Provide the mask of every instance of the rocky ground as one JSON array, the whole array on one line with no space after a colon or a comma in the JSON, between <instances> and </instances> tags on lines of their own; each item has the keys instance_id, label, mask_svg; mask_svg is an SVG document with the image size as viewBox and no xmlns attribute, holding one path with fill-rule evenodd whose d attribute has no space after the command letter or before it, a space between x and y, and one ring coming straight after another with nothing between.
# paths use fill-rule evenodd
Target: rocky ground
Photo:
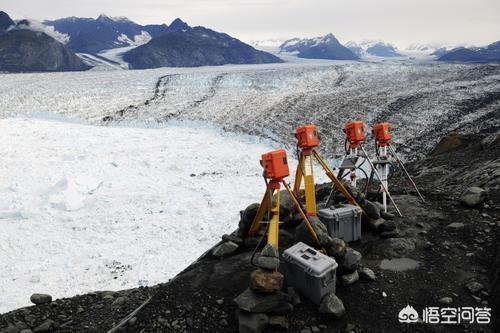
<instances>
[{"instance_id":1,"label":"rocky ground","mask_svg":"<svg viewBox=\"0 0 500 333\"><path fill-rule=\"evenodd\" d=\"M407 166L426 198L425 204L421 202L399 172L391 180L393 195L404 217L378 221L368 220L364 222L362 241L350 243L350 253L362 253L362 260L349 269L347 256L338 258L339 265L337 295L345 309L345 313L320 313L318 306L286 287L286 277L282 294L276 293L273 299L260 302L253 315L237 309L234 299L248 288L253 267L249 262L258 238L241 239L232 236L221 241L225 245L207 253L171 281L151 288L142 288L117 292L100 292L52 301L40 295L34 296L33 301L41 304L0 315L0 332L236 332L240 324L248 331L256 331L263 326L266 333L282 330L293 332L493 332L499 330L500 321L489 325L467 324L456 325L415 323L402 325L397 319L399 311L409 304L420 312L426 307L493 307L492 319L500 317L500 251L498 244L500 233L500 140L498 136L465 136L451 135L440 142L430 156ZM283 250L296 242L298 236L292 223L286 223L280 232L280 245ZM318 186L318 201L320 206L328 193L328 185ZM240 307L248 308L253 305L239 303ZM264 314L263 303L271 311ZM470 189L473 185L482 189Z\"/></svg>"}]
</instances>

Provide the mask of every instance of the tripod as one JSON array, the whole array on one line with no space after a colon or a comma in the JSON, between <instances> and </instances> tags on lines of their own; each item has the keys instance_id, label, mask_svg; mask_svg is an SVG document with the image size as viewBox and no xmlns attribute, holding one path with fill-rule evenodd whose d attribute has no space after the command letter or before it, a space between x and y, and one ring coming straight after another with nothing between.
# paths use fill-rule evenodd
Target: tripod
<instances>
[{"instance_id":1,"label":"tripod","mask_svg":"<svg viewBox=\"0 0 500 333\"><path fill-rule=\"evenodd\" d=\"M327 164L315 148L319 145L319 138L316 126L314 125L307 125L296 128L296 134L295 134L298 141L297 146L298 154L298 165L296 171L293 193L297 196L303 179L304 180L305 194L307 216L316 216L316 199L314 178L313 165L313 159L317 160L327 175L331 180L336 188L345 196L350 203L359 207L363 210L354 198L330 169Z\"/></svg>"},{"instance_id":2,"label":"tripod","mask_svg":"<svg viewBox=\"0 0 500 333\"><path fill-rule=\"evenodd\" d=\"M372 132L375 138L376 144L376 149L377 157L374 161L374 163L381 176L380 181L384 188L388 190L388 183L389 167L394 159L398 165L399 165L409 180L423 203L425 201L418 188L404 166L404 164L396 153L391 144L392 135L390 131L391 127L389 123L385 122L374 125L372 129ZM387 197L388 191L382 189L382 197L384 209L387 213ZM370 183L373 178L373 169L369 181Z\"/></svg>"},{"instance_id":3,"label":"tripod","mask_svg":"<svg viewBox=\"0 0 500 333\"><path fill-rule=\"evenodd\" d=\"M289 176L289 169L285 150L276 150L262 155L261 164L264 169L264 175L267 184L267 188L255 217L251 225L249 232L250 237L256 235L260 229L262 220L266 211L270 208L271 215L267 231L267 243L271 245L277 252L279 244L279 220L280 198L280 189L282 185L289 194L293 201L295 206L301 215L306 226L319 248L322 247L318 237L307 215L304 211L298 199L284 179L285 177ZM273 196L275 199L273 202Z\"/></svg>"},{"instance_id":4,"label":"tripod","mask_svg":"<svg viewBox=\"0 0 500 333\"><path fill-rule=\"evenodd\" d=\"M364 162L358 164L359 160L362 159L368 162L371 168L371 174L369 179L367 179L368 185L371 181L374 174L380 182L382 192L384 198L389 198L389 199L399 215L399 216L403 217L400 211L389 192L387 186L387 177L383 178L379 173L367 153L363 146L366 139L366 134L364 128L364 123L361 121L354 121L346 124L344 131L346 134L346 142L348 145L348 149L340 164L338 178L342 179L345 170L349 170L350 174L351 184L355 187L357 178L356 171Z\"/></svg>"}]
</instances>

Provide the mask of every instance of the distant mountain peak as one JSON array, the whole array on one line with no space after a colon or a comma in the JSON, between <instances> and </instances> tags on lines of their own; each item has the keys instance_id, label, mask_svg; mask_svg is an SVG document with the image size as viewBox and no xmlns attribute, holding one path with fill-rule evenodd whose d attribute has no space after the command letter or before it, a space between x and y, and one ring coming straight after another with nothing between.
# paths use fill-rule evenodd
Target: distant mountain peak
<instances>
[{"instance_id":1,"label":"distant mountain peak","mask_svg":"<svg viewBox=\"0 0 500 333\"><path fill-rule=\"evenodd\" d=\"M285 52L296 53L298 57L303 58L328 59L335 60L356 60L357 56L350 50L341 44L338 40L331 32L323 36L313 38L305 39L294 38L284 42L280 47L280 52Z\"/></svg>"},{"instance_id":2,"label":"distant mountain peak","mask_svg":"<svg viewBox=\"0 0 500 333\"><path fill-rule=\"evenodd\" d=\"M169 29L172 31L180 31L185 30L190 28L190 26L185 22L179 18L177 18L170 24Z\"/></svg>"},{"instance_id":3,"label":"distant mountain peak","mask_svg":"<svg viewBox=\"0 0 500 333\"><path fill-rule=\"evenodd\" d=\"M8 28L14 25L15 25L15 23L10 17L8 14L2 11L0 11L0 33L6 32Z\"/></svg>"}]
</instances>

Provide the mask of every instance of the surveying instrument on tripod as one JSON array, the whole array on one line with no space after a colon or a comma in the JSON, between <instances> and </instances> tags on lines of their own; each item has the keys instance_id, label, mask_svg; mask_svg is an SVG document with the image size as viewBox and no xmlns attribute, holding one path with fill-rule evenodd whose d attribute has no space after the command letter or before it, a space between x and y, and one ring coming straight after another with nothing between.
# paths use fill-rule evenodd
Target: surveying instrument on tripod
<instances>
[{"instance_id":1,"label":"surveying instrument on tripod","mask_svg":"<svg viewBox=\"0 0 500 333\"><path fill-rule=\"evenodd\" d=\"M405 168L404 164L396 153L391 144L392 135L390 131L392 126L386 122L375 124L372 128L372 133L375 139L376 158L373 163L377 169L372 169L368 183L370 183L373 179L374 171L378 172L380 175L379 181L385 190L381 190L382 194L382 203L384 207L384 211L387 212L388 179L390 171L390 167L394 160L399 165L411 183L422 201L425 202L424 199L413 180Z\"/></svg>"},{"instance_id":2,"label":"surveying instrument on tripod","mask_svg":"<svg viewBox=\"0 0 500 333\"><path fill-rule=\"evenodd\" d=\"M359 207L363 210L354 198L332 171L316 149L319 144L319 138L317 129L315 125L310 124L303 126L297 128L295 135L297 139L297 151L298 165L296 171L293 193L297 196L303 179L304 180L306 211L308 216L316 216L316 198L313 165L313 159L317 160L327 175L331 180L335 189L338 189L346 198L350 203Z\"/></svg>"},{"instance_id":3,"label":"surveying instrument on tripod","mask_svg":"<svg viewBox=\"0 0 500 333\"><path fill-rule=\"evenodd\" d=\"M351 184L355 187L357 183L357 170L361 170L367 176L366 172L361 168L365 162L369 163L371 170L371 176L375 175L380 183L382 192L384 197L388 197L398 214L402 217L402 214L390 194L386 185L387 179L384 180L375 167L363 146L363 145L366 140L366 133L364 127L364 123L361 121L353 121L346 124L344 131L346 135L346 152L340 163L339 168L338 178L343 179L345 171L349 172ZM368 185L373 178L372 176L368 179L366 179Z\"/></svg>"},{"instance_id":4,"label":"surveying instrument on tripod","mask_svg":"<svg viewBox=\"0 0 500 333\"><path fill-rule=\"evenodd\" d=\"M281 184L289 194L294 203L296 208L301 215L308 230L319 248L321 248L320 241L307 215L294 192L291 189L284 179L289 176L289 170L286 151L281 149L262 155L261 160L261 164L264 169L264 176L267 188L258 210L249 231L250 236L256 235L260 229L265 212L270 208L270 217L267 228L267 243L273 247L277 254L279 242L279 225L280 193Z\"/></svg>"}]
</instances>

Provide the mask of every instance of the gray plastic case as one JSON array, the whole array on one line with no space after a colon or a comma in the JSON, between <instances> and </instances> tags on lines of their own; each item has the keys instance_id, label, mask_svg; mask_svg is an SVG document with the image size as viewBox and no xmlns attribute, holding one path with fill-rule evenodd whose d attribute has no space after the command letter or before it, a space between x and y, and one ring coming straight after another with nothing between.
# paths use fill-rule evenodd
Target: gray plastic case
<instances>
[{"instance_id":1,"label":"gray plastic case","mask_svg":"<svg viewBox=\"0 0 500 333\"><path fill-rule=\"evenodd\" d=\"M344 204L322 209L318 211L318 217L326 226L330 236L342 239L347 242L355 241L361 239L362 234L361 231L361 220L362 210L357 206L348 204Z\"/></svg>"},{"instance_id":2,"label":"gray plastic case","mask_svg":"<svg viewBox=\"0 0 500 333\"><path fill-rule=\"evenodd\" d=\"M283 252L283 257L286 263L288 285L295 287L303 295L315 303L320 304L322 298L327 294L331 292L335 292L336 280L336 270L338 265L334 258L328 256L301 242L296 244Z\"/></svg>"}]
</instances>

